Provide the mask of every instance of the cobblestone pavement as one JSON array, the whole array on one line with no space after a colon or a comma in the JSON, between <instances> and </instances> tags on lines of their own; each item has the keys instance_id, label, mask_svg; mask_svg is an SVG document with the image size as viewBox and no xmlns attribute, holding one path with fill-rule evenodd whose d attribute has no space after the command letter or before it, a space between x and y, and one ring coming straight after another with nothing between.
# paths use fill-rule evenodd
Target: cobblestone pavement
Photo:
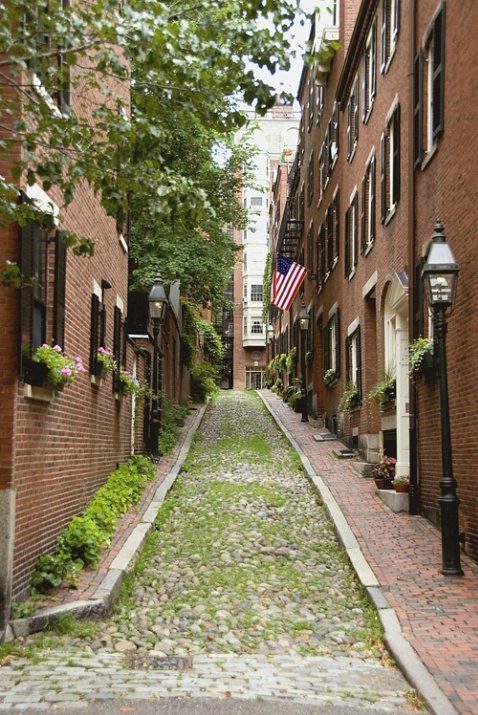
<instances>
[{"instance_id":1,"label":"cobblestone pavement","mask_svg":"<svg viewBox=\"0 0 478 715\"><path fill-rule=\"evenodd\" d=\"M37 661L13 658L0 668L0 709L83 707L94 700L125 698L139 700L174 697L279 700L294 703L342 705L371 713L410 713L407 697L410 685L385 656L379 661L366 636L374 617L338 544L322 505L287 443L254 394L224 392L207 412L187 466L161 510L143 556L146 566L137 579L131 596L96 635L81 639L67 636L52 651L43 651ZM36 640L32 635L22 639L25 647Z\"/></svg>"}]
</instances>

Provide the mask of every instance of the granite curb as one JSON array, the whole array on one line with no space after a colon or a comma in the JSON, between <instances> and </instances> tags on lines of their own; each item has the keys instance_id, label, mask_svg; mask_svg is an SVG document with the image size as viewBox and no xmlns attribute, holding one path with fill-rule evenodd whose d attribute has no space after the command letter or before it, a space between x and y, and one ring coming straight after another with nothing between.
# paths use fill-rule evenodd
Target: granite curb
<instances>
[{"instance_id":1,"label":"granite curb","mask_svg":"<svg viewBox=\"0 0 478 715\"><path fill-rule=\"evenodd\" d=\"M74 615L78 617L104 617L110 615L113 604L118 597L123 579L133 568L142 547L156 519L158 512L177 478L190 448L193 438L201 423L208 405L206 404L199 409L195 419L190 426L174 465L158 487L139 521L116 556L92 598L42 609L27 618L9 620L6 632L6 641L10 641L45 629L47 625L66 615Z\"/></svg>"},{"instance_id":2,"label":"granite curb","mask_svg":"<svg viewBox=\"0 0 478 715\"><path fill-rule=\"evenodd\" d=\"M260 392L259 396L276 423L298 454L309 478L316 488L333 523L339 540L346 552L354 570L369 599L376 609L384 631L384 639L387 647L401 671L426 705L432 715L460 715L452 703L439 687L432 675L421 659L403 635L397 614L388 601L373 570L365 558L360 546L341 509L330 490L315 472L308 457L304 453L300 445L280 419L271 408Z\"/></svg>"}]
</instances>

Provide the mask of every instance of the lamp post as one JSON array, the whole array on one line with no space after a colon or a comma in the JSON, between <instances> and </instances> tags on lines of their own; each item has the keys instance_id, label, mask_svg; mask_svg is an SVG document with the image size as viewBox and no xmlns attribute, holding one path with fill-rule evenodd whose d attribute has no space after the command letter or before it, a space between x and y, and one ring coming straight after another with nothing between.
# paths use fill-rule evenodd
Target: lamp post
<instances>
[{"instance_id":1,"label":"lamp post","mask_svg":"<svg viewBox=\"0 0 478 715\"><path fill-rule=\"evenodd\" d=\"M152 377L153 387L153 394L151 408L149 439L149 447L155 463L159 462L158 444L161 419L160 408L161 372L159 364L161 356L159 345L159 335L160 329L165 317L168 301L162 281L161 274L158 272L148 297L149 308L149 312L153 325L153 373Z\"/></svg>"},{"instance_id":2,"label":"lamp post","mask_svg":"<svg viewBox=\"0 0 478 715\"><path fill-rule=\"evenodd\" d=\"M301 333L301 389L302 411L302 415L301 422L308 422L307 400L306 381L306 358L305 354L306 344L306 336L309 325L309 315L303 301L298 316L299 326Z\"/></svg>"},{"instance_id":3,"label":"lamp post","mask_svg":"<svg viewBox=\"0 0 478 715\"><path fill-rule=\"evenodd\" d=\"M442 456L442 472L439 501L441 513L442 559L441 573L450 576L463 575L460 560L460 542L458 509L460 501L456 494L457 483L453 476L452 455L447 376L446 349L446 336L447 330L446 309L453 305L458 275L460 268L446 239L441 221L437 220L427 258L422 270L422 276L429 304L433 310L434 337L438 355L440 399Z\"/></svg>"}]
</instances>

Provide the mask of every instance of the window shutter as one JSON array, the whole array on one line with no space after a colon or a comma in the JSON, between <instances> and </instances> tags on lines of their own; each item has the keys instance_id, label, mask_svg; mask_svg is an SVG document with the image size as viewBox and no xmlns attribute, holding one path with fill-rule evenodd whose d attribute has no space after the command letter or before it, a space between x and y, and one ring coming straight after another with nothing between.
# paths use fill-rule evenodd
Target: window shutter
<instances>
[{"instance_id":1,"label":"window shutter","mask_svg":"<svg viewBox=\"0 0 478 715\"><path fill-rule=\"evenodd\" d=\"M362 181L362 196L361 219L361 253L363 254L365 251L367 242L366 231L367 197L367 176L365 175Z\"/></svg>"},{"instance_id":2,"label":"window shutter","mask_svg":"<svg viewBox=\"0 0 478 715\"><path fill-rule=\"evenodd\" d=\"M330 204L327 210L326 218L327 230L327 269L329 272L332 270L334 259L334 219L333 204Z\"/></svg>"},{"instance_id":3,"label":"window shutter","mask_svg":"<svg viewBox=\"0 0 478 715\"><path fill-rule=\"evenodd\" d=\"M350 338L351 337L347 336L345 342L345 358L346 384L350 384L352 381L350 372L351 368L350 354L351 344Z\"/></svg>"},{"instance_id":4,"label":"window shutter","mask_svg":"<svg viewBox=\"0 0 478 715\"><path fill-rule=\"evenodd\" d=\"M338 102L335 102L334 109L334 133L333 131L336 152L335 156L337 156L339 149L339 106Z\"/></svg>"},{"instance_id":5,"label":"window shutter","mask_svg":"<svg viewBox=\"0 0 478 715\"><path fill-rule=\"evenodd\" d=\"M387 140L386 134L384 131L381 136L380 142L381 146L381 174L380 178L381 188L381 220L383 224L385 220L387 213L387 206L386 183L386 162Z\"/></svg>"},{"instance_id":6,"label":"window shutter","mask_svg":"<svg viewBox=\"0 0 478 715\"><path fill-rule=\"evenodd\" d=\"M99 335L100 313L100 302L99 298L96 294L92 294L91 305L90 343L90 373L95 375L96 367L96 356L99 346Z\"/></svg>"},{"instance_id":7,"label":"window shutter","mask_svg":"<svg viewBox=\"0 0 478 715\"><path fill-rule=\"evenodd\" d=\"M55 265L54 288L53 332L53 342L64 348L65 334L65 318L66 296L66 272L67 250L65 242L61 239L60 232L57 231L55 237Z\"/></svg>"},{"instance_id":8,"label":"window shutter","mask_svg":"<svg viewBox=\"0 0 478 715\"><path fill-rule=\"evenodd\" d=\"M372 100L375 97L376 91L376 76L377 54L377 31L376 22L374 22L372 30L371 46L370 55L371 68L370 81L370 96Z\"/></svg>"},{"instance_id":9,"label":"window shutter","mask_svg":"<svg viewBox=\"0 0 478 715\"><path fill-rule=\"evenodd\" d=\"M352 104L353 98L352 96L347 105L347 158L350 158L352 151L352 138L353 130L352 126L353 108Z\"/></svg>"},{"instance_id":10,"label":"window shutter","mask_svg":"<svg viewBox=\"0 0 478 715\"><path fill-rule=\"evenodd\" d=\"M389 9L388 4L389 0L383 0L382 5L382 14L381 37L381 72L383 75L388 59L388 40L387 35L388 17Z\"/></svg>"},{"instance_id":11,"label":"window shutter","mask_svg":"<svg viewBox=\"0 0 478 715\"><path fill-rule=\"evenodd\" d=\"M423 67L424 59L422 50L419 50L415 58L414 65L414 134L413 142L414 144L414 168L420 168L423 160Z\"/></svg>"},{"instance_id":12,"label":"window shutter","mask_svg":"<svg viewBox=\"0 0 478 715\"><path fill-rule=\"evenodd\" d=\"M392 162L393 160L393 177L392 198L393 204L398 204L400 197L400 105L398 105L393 115L393 135L394 141Z\"/></svg>"},{"instance_id":13,"label":"window shutter","mask_svg":"<svg viewBox=\"0 0 478 715\"><path fill-rule=\"evenodd\" d=\"M334 223L335 245L335 257L338 257L340 253L340 201L339 192L337 192L334 201Z\"/></svg>"},{"instance_id":14,"label":"window shutter","mask_svg":"<svg viewBox=\"0 0 478 715\"><path fill-rule=\"evenodd\" d=\"M354 120L353 118L354 126L354 142L357 143L359 134L359 81L358 76L354 86Z\"/></svg>"},{"instance_id":15,"label":"window shutter","mask_svg":"<svg viewBox=\"0 0 478 715\"><path fill-rule=\"evenodd\" d=\"M358 262L358 203L358 194L356 193L353 201L354 221L354 233L353 237L354 245L354 267Z\"/></svg>"},{"instance_id":16,"label":"window shutter","mask_svg":"<svg viewBox=\"0 0 478 715\"><path fill-rule=\"evenodd\" d=\"M325 226L323 223L320 228L320 238L319 236L320 244L320 273L322 281L324 279L326 271L326 257L325 230Z\"/></svg>"},{"instance_id":17,"label":"window shutter","mask_svg":"<svg viewBox=\"0 0 478 715\"><path fill-rule=\"evenodd\" d=\"M113 347L113 352L118 365L123 367L122 356L121 327L122 317L121 309L117 306L115 306L114 311L114 324Z\"/></svg>"},{"instance_id":18,"label":"window shutter","mask_svg":"<svg viewBox=\"0 0 478 715\"><path fill-rule=\"evenodd\" d=\"M330 322L328 322L325 327L323 331L323 347L324 369L324 374L330 367Z\"/></svg>"},{"instance_id":19,"label":"window shutter","mask_svg":"<svg viewBox=\"0 0 478 715\"><path fill-rule=\"evenodd\" d=\"M19 308L20 315L19 328L19 362L18 367L20 373L22 369L21 359L31 357L33 349L32 343L33 323L33 286L27 282L19 289L19 299L20 303ZM28 278L32 275L33 271L34 225L32 221L28 221L25 226L20 228L19 233L19 265L22 275Z\"/></svg>"},{"instance_id":20,"label":"window shutter","mask_svg":"<svg viewBox=\"0 0 478 715\"><path fill-rule=\"evenodd\" d=\"M345 226L344 249L344 271L345 277L348 277L350 272L350 207L345 214Z\"/></svg>"},{"instance_id":21,"label":"window shutter","mask_svg":"<svg viewBox=\"0 0 478 715\"><path fill-rule=\"evenodd\" d=\"M371 240L375 240L376 228L376 207L375 203L376 185L376 160L375 155L371 158L370 171L370 234Z\"/></svg>"},{"instance_id":22,"label":"window shutter","mask_svg":"<svg viewBox=\"0 0 478 715\"><path fill-rule=\"evenodd\" d=\"M358 392L359 400L362 400L362 372L361 349L361 335L360 326L358 326L356 332L356 361L357 367L356 384Z\"/></svg>"},{"instance_id":23,"label":"window shutter","mask_svg":"<svg viewBox=\"0 0 478 715\"><path fill-rule=\"evenodd\" d=\"M445 6L443 4L434 22L433 66L433 115L432 119L433 125L433 140L437 139L443 132L444 128L444 70L445 48Z\"/></svg>"},{"instance_id":24,"label":"window shutter","mask_svg":"<svg viewBox=\"0 0 478 715\"><path fill-rule=\"evenodd\" d=\"M395 15L393 19L393 35L392 39L395 43L398 38L400 27L400 7L401 3L400 0L396 0L395 5Z\"/></svg>"},{"instance_id":25,"label":"window shutter","mask_svg":"<svg viewBox=\"0 0 478 715\"><path fill-rule=\"evenodd\" d=\"M338 308L335 315L336 325L336 339L334 348L335 350L336 366L336 370L337 376L340 375L340 313Z\"/></svg>"},{"instance_id":26,"label":"window shutter","mask_svg":"<svg viewBox=\"0 0 478 715\"><path fill-rule=\"evenodd\" d=\"M362 119L365 123L368 107L367 86L367 81L369 69L369 58L367 49L364 54L363 66L362 89L362 105L363 103L362 112Z\"/></svg>"},{"instance_id":27,"label":"window shutter","mask_svg":"<svg viewBox=\"0 0 478 715\"><path fill-rule=\"evenodd\" d=\"M415 268L415 284L414 299L415 303L414 308L415 311L414 316L415 325L414 326L414 337L416 338L424 335L424 298L423 281L421 275L422 267L426 259L422 258L417 261Z\"/></svg>"}]
</instances>

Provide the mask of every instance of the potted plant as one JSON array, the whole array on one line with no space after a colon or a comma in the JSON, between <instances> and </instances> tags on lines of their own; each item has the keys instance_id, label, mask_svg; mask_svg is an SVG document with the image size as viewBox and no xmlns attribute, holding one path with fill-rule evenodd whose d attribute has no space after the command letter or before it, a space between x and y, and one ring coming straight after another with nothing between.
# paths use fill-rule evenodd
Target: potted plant
<instances>
[{"instance_id":1,"label":"potted plant","mask_svg":"<svg viewBox=\"0 0 478 715\"><path fill-rule=\"evenodd\" d=\"M326 370L324 374L324 384L328 386L335 382L337 379L337 371L333 368L329 368L331 369Z\"/></svg>"},{"instance_id":2,"label":"potted plant","mask_svg":"<svg viewBox=\"0 0 478 715\"><path fill-rule=\"evenodd\" d=\"M395 477L392 482L394 488L396 492L408 492L409 484L409 475L401 475Z\"/></svg>"},{"instance_id":3,"label":"potted plant","mask_svg":"<svg viewBox=\"0 0 478 715\"><path fill-rule=\"evenodd\" d=\"M359 392L357 387L352 384L348 384L343 394L339 404L339 410L341 411L350 412L354 407L358 406L359 402Z\"/></svg>"},{"instance_id":4,"label":"potted plant","mask_svg":"<svg viewBox=\"0 0 478 715\"><path fill-rule=\"evenodd\" d=\"M112 350L109 348L99 347L96 356L96 364L97 370L94 371L96 375L102 378L106 377L107 372L114 372L117 368L117 364L114 357Z\"/></svg>"},{"instance_id":5,"label":"potted plant","mask_svg":"<svg viewBox=\"0 0 478 715\"><path fill-rule=\"evenodd\" d=\"M433 338L427 338L419 337L408 345L409 357L409 372L411 375L424 371L433 367Z\"/></svg>"},{"instance_id":6,"label":"potted plant","mask_svg":"<svg viewBox=\"0 0 478 715\"><path fill-rule=\"evenodd\" d=\"M287 373L288 374L292 373L294 370L296 365L297 353L297 348L293 347L289 352L287 355L285 364Z\"/></svg>"},{"instance_id":7,"label":"potted plant","mask_svg":"<svg viewBox=\"0 0 478 715\"><path fill-rule=\"evenodd\" d=\"M377 465L372 471L372 475L375 481L375 483L378 489L392 489L392 481L395 475L395 471L396 459L388 456L384 454Z\"/></svg>"},{"instance_id":8,"label":"potted plant","mask_svg":"<svg viewBox=\"0 0 478 715\"><path fill-rule=\"evenodd\" d=\"M142 389L140 381L128 371L122 368L121 367L117 374L116 391L120 394L137 395L141 393Z\"/></svg>"},{"instance_id":9,"label":"potted plant","mask_svg":"<svg viewBox=\"0 0 478 715\"><path fill-rule=\"evenodd\" d=\"M26 381L35 386L40 386L59 391L67 384L71 384L79 373L86 372L81 357L72 358L65 354L59 345L52 346L44 344L36 349L29 367L26 371Z\"/></svg>"},{"instance_id":10,"label":"potted plant","mask_svg":"<svg viewBox=\"0 0 478 715\"><path fill-rule=\"evenodd\" d=\"M380 382L373 386L367 396L368 399L378 405L384 405L395 400L396 396L396 377L394 368L387 368L383 373L382 379Z\"/></svg>"}]
</instances>

